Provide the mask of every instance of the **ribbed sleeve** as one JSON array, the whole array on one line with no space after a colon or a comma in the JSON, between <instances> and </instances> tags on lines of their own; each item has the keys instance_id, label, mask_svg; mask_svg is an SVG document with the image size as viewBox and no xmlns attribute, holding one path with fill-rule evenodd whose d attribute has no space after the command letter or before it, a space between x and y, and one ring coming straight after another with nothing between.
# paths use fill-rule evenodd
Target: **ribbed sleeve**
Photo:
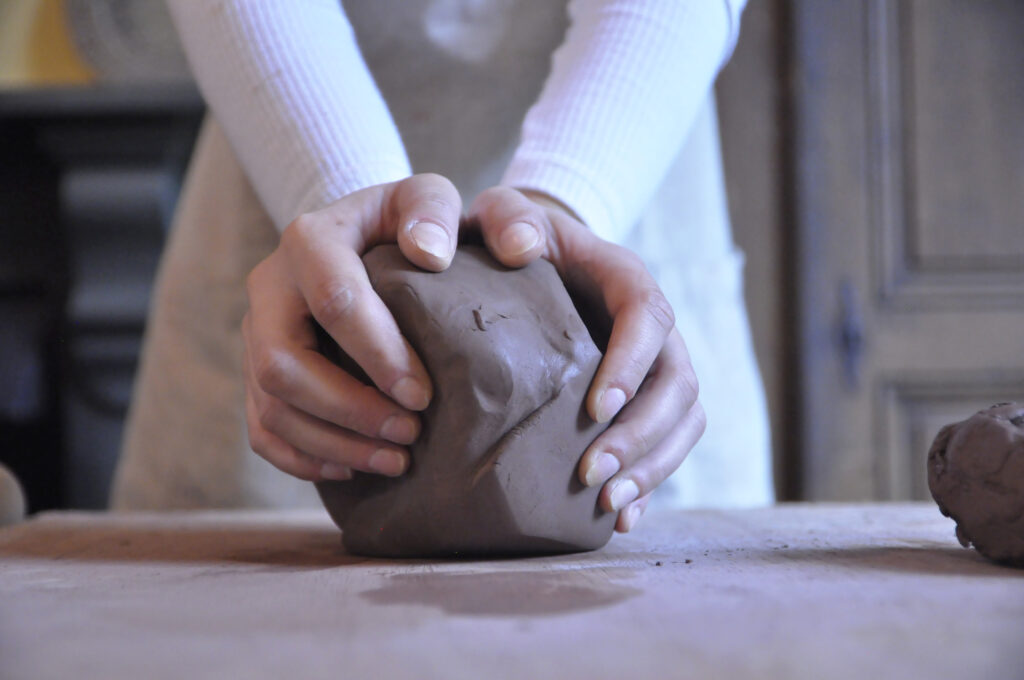
<instances>
[{"instance_id":1,"label":"ribbed sleeve","mask_svg":"<svg viewBox=\"0 0 1024 680\"><path fill-rule=\"evenodd\" d=\"M569 6L571 24L564 42L554 54L551 71L541 95L525 118L520 143L503 177L503 184L546 192L564 202L601 237L619 242L636 222L681 147L721 65L726 61L735 43L744 0L573 0Z\"/></svg>"},{"instance_id":2,"label":"ribbed sleeve","mask_svg":"<svg viewBox=\"0 0 1024 680\"><path fill-rule=\"evenodd\" d=\"M205 99L224 128L234 150L265 207L279 229L302 213L317 209L352 191L410 175L409 164L397 129L357 47L353 31L338 0L169 0L169 5L191 67Z\"/></svg>"}]
</instances>

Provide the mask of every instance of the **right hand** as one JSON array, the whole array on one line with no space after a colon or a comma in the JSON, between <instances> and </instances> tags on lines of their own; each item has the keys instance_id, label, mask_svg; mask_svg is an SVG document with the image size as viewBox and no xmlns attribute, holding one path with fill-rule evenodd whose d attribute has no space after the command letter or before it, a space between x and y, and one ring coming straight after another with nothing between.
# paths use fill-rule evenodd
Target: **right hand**
<instances>
[{"instance_id":1,"label":"right hand","mask_svg":"<svg viewBox=\"0 0 1024 680\"><path fill-rule=\"evenodd\" d=\"M498 186L482 192L473 203L471 215L480 228L491 253L505 265L517 268L541 256L553 263L577 301L598 311L612 321L607 347L586 399L586 409L596 423L613 422L587 449L579 464L579 480L587 486L602 486L598 504L606 511L618 513L615 530L627 533L645 510L652 492L680 466L705 430L705 414L698 400L698 384L683 338L676 330L673 310L641 259L623 247L604 241L587 228L568 208L549 195Z\"/></svg>"},{"instance_id":2,"label":"right hand","mask_svg":"<svg viewBox=\"0 0 1024 680\"><path fill-rule=\"evenodd\" d=\"M250 444L255 451L282 471L306 480L350 479L353 470L397 476L409 467L408 445L416 439L421 428L416 412L425 408L432 398L432 386L423 365L399 330L393 317L372 288L360 256L379 243L396 242L410 263L434 272L447 269L455 251L462 202L454 186L442 176L424 174L354 192L321 210L301 216L286 227L275 251L252 270L247 281L249 310L243 321L246 411ZM327 359L319 350L313 322L317 321L374 383L369 387Z\"/></svg>"}]
</instances>

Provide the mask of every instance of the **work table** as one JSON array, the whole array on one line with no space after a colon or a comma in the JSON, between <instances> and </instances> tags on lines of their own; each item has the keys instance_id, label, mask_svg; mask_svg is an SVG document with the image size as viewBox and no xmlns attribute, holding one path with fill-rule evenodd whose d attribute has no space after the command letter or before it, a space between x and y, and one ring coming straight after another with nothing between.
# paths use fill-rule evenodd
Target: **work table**
<instances>
[{"instance_id":1,"label":"work table","mask_svg":"<svg viewBox=\"0 0 1024 680\"><path fill-rule=\"evenodd\" d=\"M159 514L50 513L0 531L0 676L4 678L419 678L1024 678L1024 571L993 564L956 544L952 523L931 504L850 505L793 504L754 510L649 511L632 534L614 537L604 549L589 553L510 560L393 561L353 557L342 551L339 533L323 512L190 512Z\"/></svg>"}]
</instances>

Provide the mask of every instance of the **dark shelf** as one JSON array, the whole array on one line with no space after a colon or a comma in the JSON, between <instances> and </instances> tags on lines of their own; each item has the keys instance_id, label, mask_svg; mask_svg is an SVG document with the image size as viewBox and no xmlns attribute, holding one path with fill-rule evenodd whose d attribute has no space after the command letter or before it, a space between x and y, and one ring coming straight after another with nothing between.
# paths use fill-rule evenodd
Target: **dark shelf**
<instances>
[{"instance_id":1,"label":"dark shelf","mask_svg":"<svg viewBox=\"0 0 1024 680\"><path fill-rule=\"evenodd\" d=\"M30 511L67 507L103 508L120 441L122 421L128 403L155 270L174 209L182 176L204 113L204 101L191 83L168 85L108 85L0 90L0 218L0 382L12 386L0 401L0 460L13 470L26 488Z\"/></svg>"},{"instance_id":2,"label":"dark shelf","mask_svg":"<svg viewBox=\"0 0 1024 680\"><path fill-rule=\"evenodd\" d=\"M184 116L201 114L204 108L203 99L193 83L172 83L168 84L133 84L29 87L0 89L0 118L11 120L19 119L52 120L64 118L122 116Z\"/></svg>"}]
</instances>

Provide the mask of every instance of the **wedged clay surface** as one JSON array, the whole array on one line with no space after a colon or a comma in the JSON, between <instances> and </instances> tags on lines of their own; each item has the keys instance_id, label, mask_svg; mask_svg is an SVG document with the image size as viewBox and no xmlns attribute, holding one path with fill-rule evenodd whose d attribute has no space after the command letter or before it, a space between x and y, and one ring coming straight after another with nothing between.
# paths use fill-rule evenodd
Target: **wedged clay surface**
<instances>
[{"instance_id":1,"label":"wedged clay surface","mask_svg":"<svg viewBox=\"0 0 1024 680\"><path fill-rule=\"evenodd\" d=\"M363 258L372 283L430 374L435 389L432 403L422 414L422 434L410 448L412 464L400 479L357 473L353 481L317 483L323 503L342 531L344 545L351 553L390 557L551 553L595 549L607 543L616 517L597 508L598 488L588 489L577 480L577 465L584 451L603 429L584 412L584 399L601 357L552 264L542 260L516 271L504 268L479 247L461 245L449 269L441 273L425 272L408 263L395 245L375 247Z\"/></svg>"},{"instance_id":2,"label":"wedged clay surface","mask_svg":"<svg viewBox=\"0 0 1024 680\"><path fill-rule=\"evenodd\" d=\"M980 412L961 422L945 426L938 433L928 454L928 482L932 495L943 514L957 522L956 534L963 547L973 546L991 560L1024 567L1024 404L999 404Z\"/></svg>"}]
</instances>

